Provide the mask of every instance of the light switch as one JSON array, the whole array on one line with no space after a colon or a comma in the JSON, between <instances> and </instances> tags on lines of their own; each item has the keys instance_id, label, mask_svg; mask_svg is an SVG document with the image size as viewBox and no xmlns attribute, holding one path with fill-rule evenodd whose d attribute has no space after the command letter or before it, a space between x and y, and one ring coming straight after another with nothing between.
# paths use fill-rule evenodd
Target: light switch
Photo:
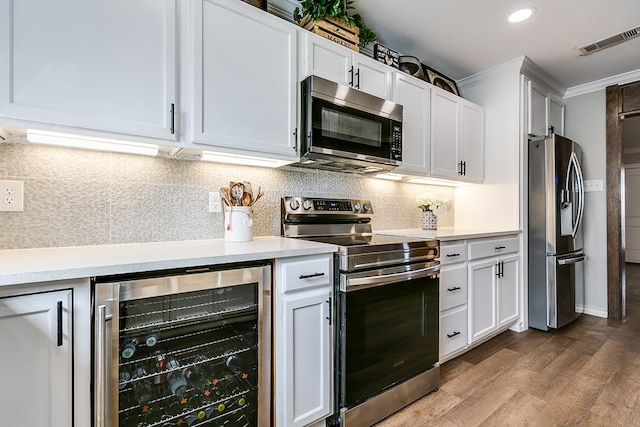
<instances>
[{"instance_id":1,"label":"light switch","mask_svg":"<svg viewBox=\"0 0 640 427\"><path fill-rule=\"evenodd\" d=\"M586 192L603 191L603 180L599 179L600 180L585 180L584 183L584 191Z\"/></svg>"}]
</instances>

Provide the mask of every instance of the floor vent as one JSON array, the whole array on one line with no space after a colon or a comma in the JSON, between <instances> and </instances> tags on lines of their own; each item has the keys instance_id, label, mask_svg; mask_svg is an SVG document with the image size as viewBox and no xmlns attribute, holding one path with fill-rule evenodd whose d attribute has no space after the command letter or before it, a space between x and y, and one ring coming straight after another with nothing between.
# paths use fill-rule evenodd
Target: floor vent
<instances>
[{"instance_id":1,"label":"floor vent","mask_svg":"<svg viewBox=\"0 0 640 427\"><path fill-rule=\"evenodd\" d=\"M640 27L637 27L618 34L596 42L586 46L578 48L582 56L588 55L601 50L615 45L620 43L634 38L640 36Z\"/></svg>"}]
</instances>

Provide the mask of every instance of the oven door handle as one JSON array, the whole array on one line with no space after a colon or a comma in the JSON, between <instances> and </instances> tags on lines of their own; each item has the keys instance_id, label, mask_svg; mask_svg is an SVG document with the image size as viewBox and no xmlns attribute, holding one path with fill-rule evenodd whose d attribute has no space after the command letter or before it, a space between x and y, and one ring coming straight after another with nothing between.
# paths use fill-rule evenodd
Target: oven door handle
<instances>
[{"instance_id":1,"label":"oven door handle","mask_svg":"<svg viewBox=\"0 0 640 427\"><path fill-rule=\"evenodd\" d=\"M366 277L350 278L343 276L343 280L341 280L341 290L348 292L361 290L374 287L385 285L392 283L409 280L438 275L440 271L440 265L431 266L431 267L391 274L370 276Z\"/></svg>"}]
</instances>

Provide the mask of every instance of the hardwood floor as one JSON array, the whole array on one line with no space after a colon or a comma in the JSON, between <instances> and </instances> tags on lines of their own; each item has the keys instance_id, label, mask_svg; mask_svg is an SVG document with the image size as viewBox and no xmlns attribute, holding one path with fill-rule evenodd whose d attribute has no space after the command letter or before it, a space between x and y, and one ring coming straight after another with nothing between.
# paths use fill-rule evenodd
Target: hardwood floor
<instances>
[{"instance_id":1,"label":"hardwood floor","mask_svg":"<svg viewBox=\"0 0 640 427\"><path fill-rule=\"evenodd\" d=\"M441 365L441 388L379 423L375 427L475 426L640 426L640 264L627 264L627 320L621 322L585 315L566 327L548 332L530 329L522 333L508 331L461 356Z\"/></svg>"}]
</instances>

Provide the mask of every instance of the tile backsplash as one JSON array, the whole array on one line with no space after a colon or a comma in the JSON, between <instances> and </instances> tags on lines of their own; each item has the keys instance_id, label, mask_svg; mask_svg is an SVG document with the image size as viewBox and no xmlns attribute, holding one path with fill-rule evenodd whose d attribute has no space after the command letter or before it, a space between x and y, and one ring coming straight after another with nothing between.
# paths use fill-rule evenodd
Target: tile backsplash
<instances>
[{"instance_id":1,"label":"tile backsplash","mask_svg":"<svg viewBox=\"0 0 640 427\"><path fill-rule=\"evenodd\" d=\"M442 199L453 200L453 188L393 182L355 175L290 167L274 169L228 165L43 146L24 143L0 142L0 180L24 180L24 212L0 212L0 249L91 245L223 238L223 213L208 213L208 194L233 181L250 181L255 191L260 186L266 195L254 205L254 236L280 235L280 197L293 195L340 198L359 197L371 200L374 209L373 230L420 228L420 211L416 205L415 197L429 190ZM454 207L438 217L438 226L453 226Z\"/></svg>"}]
</instances>

